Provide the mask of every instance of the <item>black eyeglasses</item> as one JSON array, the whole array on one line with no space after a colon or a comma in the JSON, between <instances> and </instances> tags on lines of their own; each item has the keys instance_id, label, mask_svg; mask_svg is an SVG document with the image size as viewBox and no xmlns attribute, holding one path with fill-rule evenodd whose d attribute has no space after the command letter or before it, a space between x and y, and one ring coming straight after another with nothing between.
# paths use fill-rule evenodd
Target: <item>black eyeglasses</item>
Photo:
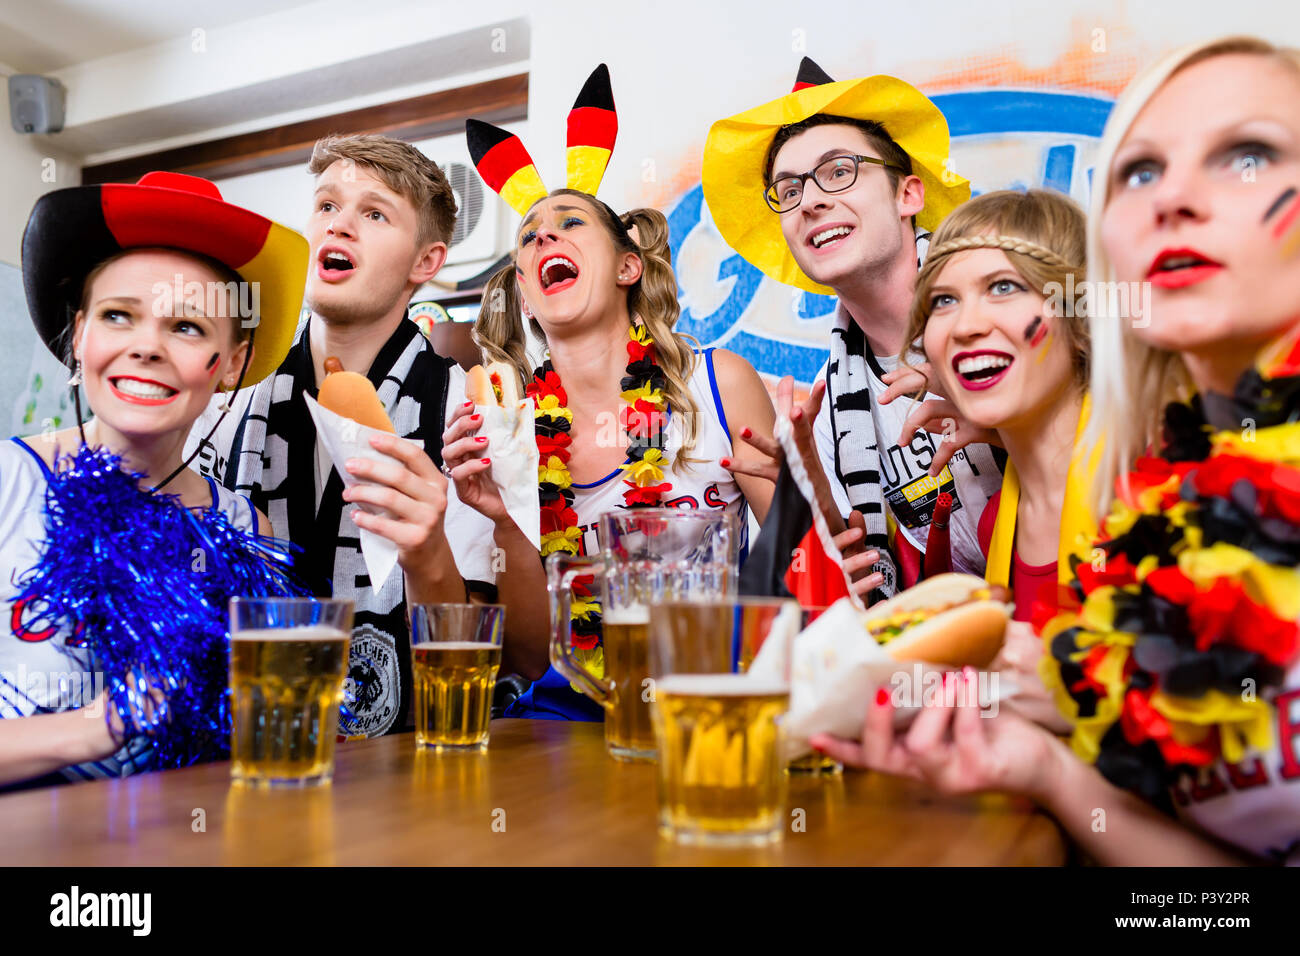
<instances>
[{"instance_id":1,"label":"black eyeglasses","mask_svg":"<svg viewBox=\"0 0 1300 956\"><path fill-rule=\"evenodd\" d=\"M836 193L849 189L856 183L859 163L867 163L902 172L901 168L884 160L869 156L848 154L829 158L810 171L797 175L784 177L773 182L765 189L764 198L771 209L778 213L789 212L801 204L806 182L810 178L815 180L820 189L825 193Z\"/></svg>"}]
</instances>

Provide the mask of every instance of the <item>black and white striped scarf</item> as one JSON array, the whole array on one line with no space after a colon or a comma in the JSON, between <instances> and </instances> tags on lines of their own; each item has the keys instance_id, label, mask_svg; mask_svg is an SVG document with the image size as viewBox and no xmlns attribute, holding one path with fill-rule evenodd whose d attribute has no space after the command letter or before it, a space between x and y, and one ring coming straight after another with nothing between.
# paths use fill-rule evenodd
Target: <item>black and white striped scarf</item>
<instances>
[{"instance_id":1,"label":"black and white striped scarf","mask_svg":"<svg viewBox=\"0 0 1300 956\"><path fill-rule=\"evenodd\" d=\"M832 334L827 372L827 398L834 444L835 477L845 489L851 505L864 516L866 528L865 548L878 550L882 558L873 569L883 575L884 582L878 591L888 598L896 594L899 584L897 568L888 548L888 532L881 480L879 443L872 411L872 379L877 377L867 360L869 345L862 330L842 306L838 311ZM930 234L918 231L916 238L918 269L928 247ZM898 437L890 436L889 444Z\"/></svg>"},{"instance_id":2,"label":"black and white striped scarf","mask_svg":"<svg viewBox=\"0 0 1300 956\"><path fill-rule=\"evenodd\" d=\"M403 574L393 572L378 591L371 587L356 527L344 509L342 479L332 468L325 484L318 511L315 506L316 431L302 394L316 397L315 366L309 344L312 317L277 372L257 386L233 444L236 490L249 496L269 518L276 534L303 548L298 570L317 595L352 599L355 609L348 682L356 698L349 706L353 716L340 726L340 734L372 736L404 729L411 695L410 654ZM440 465L450 360L440 357L412 321L403 321L378 354L367 374L399 435L420 441L434 463Z\"/></svg>"}]
</instances>

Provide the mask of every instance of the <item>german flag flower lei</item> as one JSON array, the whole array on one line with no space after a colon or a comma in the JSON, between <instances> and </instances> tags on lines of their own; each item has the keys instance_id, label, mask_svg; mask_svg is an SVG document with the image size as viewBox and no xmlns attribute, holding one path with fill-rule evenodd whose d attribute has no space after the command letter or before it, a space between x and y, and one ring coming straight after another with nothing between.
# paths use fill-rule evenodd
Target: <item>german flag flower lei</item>
<instances>
[{"instance_id":1,"label":"german flag flower lei","mask_svg":"<svg viewBox=\"0 0 1300 956\"><path fill-rule=\"evenodd\" d=\"M657 506L673 485L663 480L666 463L664 439L670 413L664 391L667 379L655 359L655 343L644 325L634 325L629 328L628 363L620 385L624 405L620 413L620 424L628 437L627 462L620 466L628 489L623 494L626 508ZM573 417L563 386L549 359L535 371L525 393L535 402L535 433L539 456L539 497L541 509L541 556L545 558L556 551L577 555L581 549L582 534L573 505L575 495L568 467ZM576 578L573 585L571 641L577 656L596 676L604 676L600 601L592 593L593 578L589 575Z\"/></svg>"},{"instance_id":2,"label":"german flag flower lei","mask_svg":"<svg viewBox=\"0 0 1300 956\"><path fill-rule=\"evenodd\" d=\"M1244 375L1231 399L1216 395L1166 407L1163 456L1140 458L1102 527L1101 561L1077 563L1072 591L1063 605L1039 615L1046 646L1041 672L1063 713L1075 721L1071 747L1111 781L1168 808L1170 787L1181 774L1204 768L1220 758L1231 764L1272 746L1270 699L1300 652L1300 361L1284 363L1270 379L1253 370Z\"/></svg>"}]
</instances>

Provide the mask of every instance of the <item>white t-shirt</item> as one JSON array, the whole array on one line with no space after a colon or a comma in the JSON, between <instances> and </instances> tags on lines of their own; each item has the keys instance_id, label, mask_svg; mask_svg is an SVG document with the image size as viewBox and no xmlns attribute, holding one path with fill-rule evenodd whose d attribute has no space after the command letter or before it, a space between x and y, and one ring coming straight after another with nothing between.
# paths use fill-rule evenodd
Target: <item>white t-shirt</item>
<instances>
[{"instance_id":1,"label":"white t-shirt","mask_svg":"<svg viewBox=\"0 0 1300 956\"><path fill-rule=\"evenodd\" d=\"M492 521L458 500L453 481L447 485L448 503L443 527L462 579L492 584L496 581L493 569L494 529ZM254 386L240 390L231 400L231 412L217 425L224 396L216 395L193 426L184 449L184 457L188 457L216 424L217 430L208 441L204 442L193 464L201 474L224 482L228 469L235 466L232 445L254 391ZM465 373L457 364L448 368L448 384L444 423L448 423L457 406L465 401ZM318 511L322 494L333 467L318 437L316 443L315 499ZM277 536L287 538L288 529L276 527L272 529Z\"/></svg>"},{"instance_id":2,"label":"white t-shirt","mask_svg":"<svg viewBox=\"0 0 1300 956\"><path fill-rule=\"evenodd\" d=\"M1184 777L1172 792L1178 815L1222 841L1274 862L1300 867L1300 662L1287 671L1282 690L1274 701L1276 712L1273 727L1273 745L1267 754L1230 766L1220 761L1194 777Z\"/></svg>"},{"instance_id":3,"label":"white t-shirt","mask_svg":"<svg viewBox=\"0 0 1300 956\"><path fill-rule=\"evenodd\" d=\"M91 705L105 687L103 674L97 673L89 650L65 630L19 633L33 618L17 598L21 590L16 581L37 564L45 537L45 499L49 470L38 454L18 438L0 442L0 609L6 626L0 633L0 718L17 718L76 709ZM151 749L147 737L136 737L110 758L62 768L59 772L69 780L124 776L150 768ZM236 529L256 531L256 517L251 502L208 480L216 504ZM97 716L88 710L87 719L106 719L101 709Z\"/></svg>"},{"instance_id":4,"label":"white t-shirt","mask_svg":"<svg viewBox=\"0 0 1300 956\"><path fill-rule=\"evenodd\" d=\"M937 446L935 436L921 429L906 447L896 443L907 417L917 404L909 397L901 397L884 406L878 399L888 386L878 377L897 368L897 357L866 355L872 396L871 413L876 428L883 499L899 530L913 546L924 554L935 501L940 490L947 490L953 497L953 508L949 526L954 571L983 575L986 562L978 540L978 522L989 499L1001 489L1002 473L987 444L970 445L957 451L937 480L927 474ZM835 444L830 417L831 396L828 391L814 424L814 434L823 467L842 516L847 516L852 509L846 491L836 478L834 455ZM840 321L854 322L840 305ZM826 380L826 364L818 373L816 380ZM925 400L939 397L928 393Z\"/></svg>"},{"instance_id":5,"label":"white t-shirt","mask_svg":"<svg viewBox=\"0 0 1300 956\"><path fill-rule=\"evenodd\" d=\"M748 511L744 496L732 473L721 467L717 460L733 454L731 437L714 374L712 348L699 353L689 384L697 409L699 426L694 445L689 455L692 460L688 467L665 470L665 480L672 483L672 489L659 506L689 509L711 509L736 514L740 525L740 553L742 561L747 551L748 533ZM625 507L623 493L629 489L624 483L622 470L616 469L601 480L584 485L572 484L575 495L573 506L583 532L581 553L591 555L599 553L598 530L600 515ZM682 443L682 423L678 415L670 417L665 440L665 452L669 462L675 462Z\"/></svg>"}]
</instances>

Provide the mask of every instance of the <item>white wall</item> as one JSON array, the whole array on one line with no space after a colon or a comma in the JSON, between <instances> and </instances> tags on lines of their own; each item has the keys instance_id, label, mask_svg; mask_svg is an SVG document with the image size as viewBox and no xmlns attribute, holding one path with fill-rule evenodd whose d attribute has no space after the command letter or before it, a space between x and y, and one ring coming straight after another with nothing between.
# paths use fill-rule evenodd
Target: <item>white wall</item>
<instances>
[{"instance_id":1,"label":"white wall","mask_svg":"<svg viewBox=\"0 0 1300 956\"><path fill-rule=\"evenodd\" d=\"M16 133L10 126L7 93L7 77L16 71L0 63L0 90L4 98L3 116L0 120L0 173L4 187L0 188L0 262L18 265L20 257L20 243L23 227L37 198L49 190L80 184L80 158L54 146L53 138Z\"/></svg>"}]
</instances>

